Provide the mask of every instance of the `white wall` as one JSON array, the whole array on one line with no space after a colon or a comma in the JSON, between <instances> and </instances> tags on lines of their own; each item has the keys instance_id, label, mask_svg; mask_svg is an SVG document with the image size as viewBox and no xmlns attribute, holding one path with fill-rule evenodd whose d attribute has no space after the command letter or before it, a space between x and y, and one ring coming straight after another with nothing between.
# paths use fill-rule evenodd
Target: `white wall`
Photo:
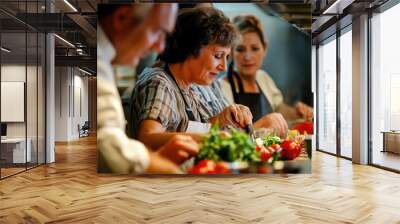
<instances>
[{"instance_id":1,"label":"white wall","mask_svg":"<svg viewBox=\"0 0 400 224\"><path fill-rule=\"evenodd\" d=\"M56 67L55 77L56 75L55 112L56 127L55 140L58 141L70 141L79 137L78 128L78 124L83 125L88 119L88 78L83 76L84 74L75 68L67 67Z\"/></svg>"},{"instance_id":2,"label":"white wall","mask_svg":"<svg viewBox=\"0 0 400 224\"><path fill-rule=\"evenodd\" d=\"M76 137L78 137L79 133L77 128L78 124L83 125L85 121L88 121L88 78L86 77L81 76L82 74L79 70L74 70L74 84L73 82L74 90L74 97L73 95L74 102L74 106L72 114L73 117L72 122L72 135ZM78 71L78 75L75 73Z\"/></svg>"},{"instance_id":3,"label":"white wall","mask_svg":"<svg viewBox=\"0 0 400 224\"><path fill-rule=\"evenodd\" d=\"M25 75L26 71L25 70L25 66L19 65L2 65L1 68L1 80L4 81L20 81L25 82ZM25 123L21 122L10 122L12 123L7 123L7 136L10 137L25 137ZM5 110L8 108L1 108L1 110Z\"/></svg>"},{"instance_id":4,"label":"white wall","mask_svg":"<svg viewBox=\"0 0 400 224\"><path fill-rule=\"evenodd\" d=\"M26 85L26 107L22 106L22 113L26 113L27 119L23 122L7 122L7 137L12 138L25 138L25 134L29 140L31 149L32 161L36 163L36 158L39 158L39 163L44 163L44 152L45 148L44 135L45 134L44 127L45 123L44 116L44 93L45 93L43 80L44 76L42 72L42 67L20 65L21 64L5 64L1 66L1 82L24 82ZM3 111L11 112L13 111L6 111L12 109L5 107L0 109ZM24 94L23 89L21 94ZM37 152L40 155L37 157ZM2 96L3 98L8 96Z\"/></svg>"},{"instance_id":5,"label":"white wall","mask_svg":"<svg viewBox=\"0 0 400 224\"><path fill-rule=\"evenodd\" d=\"M69 118L68 107L69 107L68 102L69 98L68 93L68 88L70 81L70 77L68 76L69 70L67 67L56 67L55 70L55 141L68 141L68 116Z\"/></svg>"},{"instance_id":6,"label":"white wall","mask_svg":"<svg viewBox=\"0 0 400 224\"><path fill-rule=\"evenodd\" d=\"M33 109L36 111L37 100L36 97L36 80L33 80L30 74L36 74L36 67L32 66L25 67L25 65L1 65L1 81L15 81L26 82L25 78L27 68L29 82L28 83L29 85L27 89L27 107L30 107L29 112ZM25 137L25 122L7 122L7 137ZM27 113L27 119L29 123L27 128L33 127L32 131L28 130L28 136L30 138L29 133L33 133L34 130L36 135L36 126L37 114L35 113ZM0 108L3 110L7 110L7 108Z\"/></svg>"}]
</instances>

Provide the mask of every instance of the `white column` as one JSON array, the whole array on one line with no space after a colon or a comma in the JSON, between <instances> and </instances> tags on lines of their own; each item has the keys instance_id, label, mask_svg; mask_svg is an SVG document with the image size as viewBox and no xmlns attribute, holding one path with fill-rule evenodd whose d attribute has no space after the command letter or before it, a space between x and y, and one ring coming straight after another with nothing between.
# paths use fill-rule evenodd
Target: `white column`
<instances>
[{"instance_id":1,"label":"white column","mask_svg":"<svg viewBox=\"0 0 400 224\"><path fill-rule=\"evenodd\" d=\"M317 94L316 85L316 74L317 76L316 65L317 62L316 57L316 46L314 45L312 45L312 55L311 53L312 58L311 63L312 67L311 69L312 73L312 77L311 82L312 82L311 87L311 89L313 97L313 105L314 115L316 115L316 92ZM316 150L316 122L314 122L314 128L313 126L314 132L312 139L312 150ZM315 117L314 120L315 121L316 121Z\"/></svg>"},{"instance_id":2,"label":"white column","mask_svg":"<svg viewBox=\"0 0 400 224\"><path fill-rule=\"evenodd\" d=\"M71 73L72 67L58 67L55 69L56 73L55 81L56 79L55 97L56 95L55 102L55 141L68 141L74 138L70 135L71 126L71 120L72 116L71 111L71 99L72 101L71 94L71 77L72 71Z\"/></svg>"},{"instance_id":3,"label":"white column","mask_svg":"<svg viewBox=\"0 0 400 224\"><path fill-rule=\"evenodd\" d=\"M353 48L352 63L352 74L353 72L352 89L353 98L352 105L352 158L353 162L359 164L368 164L368 60L368 15L363 15L353 20L352 29L352 44Z\"/></svg>"},{"instance_id":4,"label":"white column","mask_svg":"<svg viewBox=\"0 0 400 224\"><path fill-rule=\"evenodd\" d=\"M46 56L47 66L46 79L47 91L46 93L47 97L46 101L47 105L46 110L47 117L46 118L46 142L47 146L46 151L46 163L51 163L55 161L55 148L54 144L55 128L55 69L54 71L55 65L55 56L54 52L55 48L54 39L54 34L47 34L46 39L46 50L47 48Z\"/></svg>"},{"instance_id":5,"label":"white column","mask_svg":"<svg viewBox=\"0 0 400 224\"><path fill-rule=\"evenodd\" d=\"M54 143L55 129L55 47L54 34L50 33L46 35L46 97L46 163L50 163L55 162L55 147ZM47 12L54 12L54 7L50 1L46 1Z\"/></svg>"}]
</instances>

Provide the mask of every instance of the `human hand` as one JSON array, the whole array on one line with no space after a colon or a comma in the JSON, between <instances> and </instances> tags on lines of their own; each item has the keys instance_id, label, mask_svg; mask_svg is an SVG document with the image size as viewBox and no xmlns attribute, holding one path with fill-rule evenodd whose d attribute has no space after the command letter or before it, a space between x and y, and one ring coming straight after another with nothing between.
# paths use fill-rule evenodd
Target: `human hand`
<instances>
[{"instance_id":1,"label":"human hand","mask_svg":"<svg viewBox=\"0 0 400 224\"><path fill-rule=\"evenodd\" d=\"M211 123L213 123L218 122L221 128L230 125L235 127L244 128L249 124L252 124L252 121L253 117L248 107L238 104L234 104L227 107L220 113L211 119L210 118Z\"/></svg>"},{"instance_id":2,"label":"human hand","mask_svg":"<svg viewBox=\"0 0 400 224\"><path fill-rule=\"evenodd\" d=\"M295 106L295 108L297 112L301 117L305 119L309 119L313 118L313 108L304 103L300 102L298 102Z\"/></svg>"},{"instance_id":3,"label":"human hand","mask_svg":"<svg viewBox=\"0 0 400 224\"><path fill-rule=\"evenodd\" d=\"M271 113L267 115L266 115L261 118L254 124L254 128L272 128L277 135L281 137L285 137L286 134L288 129L288 125L282 114L278 113Z\"/></svg>"},{"instance_id":4,"label":"human hand","mask_svg":"<svg viewBox=\"0 0 400 224\"><path fill-rule=\"evenodd\" d=\"M197 154L199 150L199 145L192 137L185 135L174 135L167 143L158 149L156 153L163 157L168 159L178 165L182 163L191 157Z\"/></svg>"}]
</instances>

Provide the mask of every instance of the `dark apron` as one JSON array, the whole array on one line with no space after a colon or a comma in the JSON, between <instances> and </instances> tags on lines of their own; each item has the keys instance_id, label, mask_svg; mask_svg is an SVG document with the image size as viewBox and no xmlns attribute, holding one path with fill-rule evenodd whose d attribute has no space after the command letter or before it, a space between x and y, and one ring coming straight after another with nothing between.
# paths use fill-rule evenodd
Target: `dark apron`
<instances>
[{"instance_id":1,"label":"dark apron","mask_svg":"<svg viewBox=\"0 0 400 224\"><path fill-rule=\"evenodd\" d=\"M241 104L247 106L250 110L253 116L253 123L260 119L261 118L265 115L270 113L273 112L272 108L269 102L263 93L257 82L257 84L259 91L259 93L245 93L242 81L239 75L235 72L231 72L228 76L228 78L232 91L234 99L235 104ZM237 78L239 87L239 91L237 92L235 88L233 77L234 76Z\"/></svg>"}]
</instances>

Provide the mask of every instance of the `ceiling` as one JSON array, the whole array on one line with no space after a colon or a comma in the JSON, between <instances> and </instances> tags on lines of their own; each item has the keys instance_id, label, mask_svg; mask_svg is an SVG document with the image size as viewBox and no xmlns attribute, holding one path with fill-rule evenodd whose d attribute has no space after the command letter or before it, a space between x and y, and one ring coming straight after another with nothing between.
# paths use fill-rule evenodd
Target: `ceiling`
<instances>
[{"instance_id":1,"label":"ceiling","mask_svg":"<svg viewBox=\"0 0 400 224\"><path fill-rule=\"evenodd\" d=\"M333 24L338 20L342 19L346 15L357 15L357 13L362 12L368 9L372 9L378 7L389 0L340 0L340 2L336 3L336 8L340 9L340 14L336 13L331 9L326 13L325 11L339 0L269 0L269 6L263 8L271 8L284 19L308 33L316 36Z\"/></svg>"},{"instance_id":2,"label":"ceiling","mask_svg":"<svg viewBox=\"0 0 400 224\"><path fill-rule=\"evenodd\" d=\"M97 48L96 33L97 19L96 8L98 3L104 3L109 2L104 0L47 0L47 6L44 0L0 0L0 24L2 32L2 45L12 50L7 56L7 60L16 61L22 61L27 54L29 60L36 55L36 51L41 50L44 46L36 43L36 33L50 32L56 34L62 38L55 37L55 45L56 65L72 65L84 68L94 73L96 69L96 46ZM67 43L61 39L65 40L72 44ZM27 34L25 38L25 31Z\"/></svg>"},{"instance_id":3,"label":"ceiling","mask_svg":"<svg viewBox=\"0 0 400 224\"><path fill-rule=\"evenodd\" d=\"M310 0L269 0L268 4L257 4L262 8L270 12L272 10L279 16L286 21L287 21L307 33L311 34L311 5Z\"/></svg>"},{"instance_id":4,"label":"ceiling","mask_svg":"<svg viewBox=\"0 0 400 224\"><path fill-rule=\"evenodd\" d=\"M2 32L8 34L2 36L2 44L24 55L26 54L25 49L25 38L18 37L18 33L25 33L25 31L53 32L74 45L73 47L58 38L55 39L56 51L56 56L60 56L57 61L60 64L67 64L68 60L67 55L75 63L92 64L90 69L95 70L96 64L96 31L97 21L96 8L98 3L121 2L128 2L125 0L68 0L69 5L65 0L48 0L47 9L44 0L0 0L0 24ZM314 36L318 36L328 26L340 18L340 16L324 15L323 12L336 1L334 0L269 0L267 5L264 1L258 1L257 5L268 12L272 12L305 32ZM383 4L386 0L341 0L351 2L350 6L346 8L345 12L353 14L361 10ZM27 53L34 52L36 47L35 43L29 43L33 37L29 37ZM52 13L45 13L50 11L52 7Z\"/></svg>"},{"instance_id":5,"label":"ceiling","mask_svg":"<svg viewBox=\"0 0 400 224\"><path fill-rule=\"evenodd\" d=\"M313 16L312 31L313 43L315 44L325 39L335 33L337 29L342 29L348 25L352 23L352 19L360 15L369 11L373 11L388 1L389 0L340 0L340 2L334 3L338 0L313 0Z\"/></svg>"}]
</instances>

